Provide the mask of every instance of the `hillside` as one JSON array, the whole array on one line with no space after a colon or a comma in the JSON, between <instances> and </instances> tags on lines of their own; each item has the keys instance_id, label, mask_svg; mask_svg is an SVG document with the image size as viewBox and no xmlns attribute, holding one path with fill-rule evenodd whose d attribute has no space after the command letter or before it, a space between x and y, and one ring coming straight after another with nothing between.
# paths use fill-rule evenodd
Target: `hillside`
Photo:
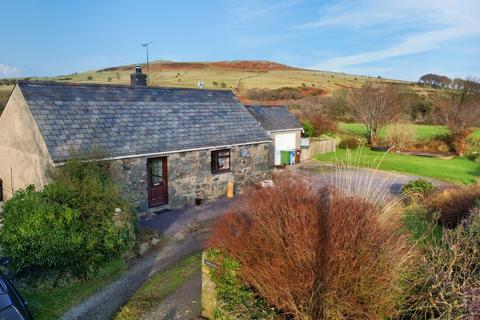
<instances>
[{"instance_id":1,"label":"hillside","mask_svg":"<svg viewBox=\"0 0 480 320\"><path fill-rule=\"evenodd\" d=\"M196 87L198 81L204 81L206 88L222 88L235 90L241 92L253 88L264 88L275 89L283 87L298 87L303 86L319 88L323 89L327 94L339 88L358 87L366 81L373 81L403 83L408 84L408 82L381 79L369 77L296 68L269 61L232 61L210 62L185 62L155 61L150 63L150 85L177 87ZM73 82L129 84L129 76L135 66L131 65L114 67L62 76L47 78L33 78L31 79ZM146 66L142 65L144 72L146 72Z\"/></svg>"},{"instance_id":2,"label":"hillside","mask_svg":"<svg viewBox=\"0 0 480 320\"><path fill-rule=\"evenodd\" d=\"M253 88L279 89L283 87L302 88L305 93L328 95L337 89L358 87L367 81L390 82L408 85L418 91L424 92L425 88L413 83L401 81L321 71L302 69L268 61L231 61L209 62L188 62L154 61L150 63L150 85L173 87L197 87L198 81L203 81L208 89L233 89L242 101L249 102L244 97L246 91ZM134 64L72 74L48 78L34 77L28 79L39 80L86 83L129 84L129 77L134 68ZM5 92L11 91L11 86L0 86L0 91ZM146 72L146 66L142 65L144 72ZM2 106L0 100L0 111Z\"/></svg>"}]
</instances>

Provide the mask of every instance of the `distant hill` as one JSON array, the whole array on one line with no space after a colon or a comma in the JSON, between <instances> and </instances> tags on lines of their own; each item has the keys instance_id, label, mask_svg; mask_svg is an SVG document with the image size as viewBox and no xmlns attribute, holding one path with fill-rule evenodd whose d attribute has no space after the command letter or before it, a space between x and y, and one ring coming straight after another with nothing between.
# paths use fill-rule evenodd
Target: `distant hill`
<instances>
[{"instance_id":1,"label":"distant hill","mask_svg":"<svg viewBox=\"0 0 480 320\"><path fill-rule=\"evenodd\" d=\"M425 91L425 87L420 87L416 83L332 72L302 69L270 61L240 60L233 61L199 62L154 61L149 64L150 79L148 85L172 87L197 87L198 81L203 81L206 88L232 90L244 101L245 93L252 88L277 89L286 87L295 88L302 88L302 92L327 95L340 88L352 88L359 87L367 81L390 82L408 85L418 91ZM103 69L53 77L34 77L28 79L35 80L60 81L65 82L86 83L129 84L130 80L129 76L134 70L135 64L121 66L115 66ZM0 91L7 92L11 87L0 86ZM146 65L142 65L144 72L148 71Z\"/></svg>"},{"instance_id":2,"label":"distant hill","mask_svg":"<svg viewBox=\"0 0 480 320\"><path fill-rule=\"evenodd\" d=\"M292 67L279 63L268 61L236 60L230 61L208 62L185 62L163 61L152 61L149 66L151 72L158 72L166 70L177 70L179 69L183 70L214 69L232 70L255 71L287 70L301 70L298 68ZM128 70L131 71L135 66L134 64L125 66L113 67L98 70L103 72L114 71L124 71Z\"/></svg>"},{"instance_id":3,"label":"distant hill","mask_svg":"<svg viewBox=\"0 0 480 320\"><path fill-rule=\"evenodd\" d=\"M204 81L206 88L231 89L240 92L253 88L264 88L275 89L283 87L309 87L320 88L327 94L339 88L357 87L367 81L394 82L415 85L408 82L332 72L302 69L270 61L240 60L232 61L206 62L188 62L154 61L149 64L150 78L150 85L177 87L196 87L199 81ZM121 66L117 66L91 71L47 78L33 78L31 79L58 81L124 84L129 84L129 75L133 72L135 64ZM143 69L146 73L146 65L142 64Z\"/></svg>"}]
</instances>

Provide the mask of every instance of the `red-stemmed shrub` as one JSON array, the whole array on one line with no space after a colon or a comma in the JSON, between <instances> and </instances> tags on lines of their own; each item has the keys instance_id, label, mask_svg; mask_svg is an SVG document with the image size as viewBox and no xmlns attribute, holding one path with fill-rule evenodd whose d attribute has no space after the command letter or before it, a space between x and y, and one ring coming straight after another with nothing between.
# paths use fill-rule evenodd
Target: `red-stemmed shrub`
<instances>
[{"instance_id":1,"label":"red-stemmed shrub","mask_svg":"<svg viewBox=\"0 0 480 320\"><path fill-rule=\"evenodd\" d=\"M246 194L242 205L234 209L220 220L215 228L209 244L237 260L241 265L239 276L248 285L253 287L271 304L297 319L382 319L395 315L396 306L399 290L397 286L406 246L394 214L388 217L378 208L359 198L345 196L331 188L315 189L309 182L291 176L277 179L273 187L250 190Z\"/></svg>"}]
</instances>

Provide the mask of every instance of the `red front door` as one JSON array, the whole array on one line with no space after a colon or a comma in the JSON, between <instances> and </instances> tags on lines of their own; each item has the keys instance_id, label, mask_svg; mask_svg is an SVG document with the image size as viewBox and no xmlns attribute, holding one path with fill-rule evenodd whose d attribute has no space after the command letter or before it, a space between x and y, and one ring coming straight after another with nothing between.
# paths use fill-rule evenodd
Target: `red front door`
<instances>
[{"instance_id":1,"label":"red front door","mask_svg":"<svg viewBox=\"0 0 480 320\"><path fill-rule=\"evenodd\" d=\"M148 159L147 167L148 171L148 190L149 206L153 207L161 205L168 203L168 192L167 157L160 158Z\"/></svg>"}]
</instances>

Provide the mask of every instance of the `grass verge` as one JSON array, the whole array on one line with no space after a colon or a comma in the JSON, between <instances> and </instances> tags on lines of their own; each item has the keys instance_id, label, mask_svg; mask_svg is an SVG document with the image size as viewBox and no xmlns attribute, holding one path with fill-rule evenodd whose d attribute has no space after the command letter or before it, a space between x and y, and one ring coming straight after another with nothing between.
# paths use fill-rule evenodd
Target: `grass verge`
<instances>
[{"instance_id":1,"label":"grass verge","mask_svg":"<svg viewBox=\"0 0 480 320\"><path fill-rule=\"evenodd\" d=\"M114 318L118 320L123 320L138 319L142 315L149 311L166 297L180 287L183 283L189 279L200 269L201 263L201 253L197 253L197 254L184 258L166 270L155 275L140 289L135 294L119 312Z\"/></svg>"},{"instance_id":2,"label":"grass verge","mask_svg":"<svg viewBox=\"0 0 480 320\"><path fill-rule=\"evenodd\" d=\"M330 162L342 162L352 166L367 167L378 166L379 170L390 171L418 175L447 181L455 183L470 184L475 183L477 178L480 174L480 167L475 162L463 157L457 157L447 160L443 159L391 153L378 152L365 148L349 151L339 148L336 152L317 155L314 158L319 161Z\"/></svg>"},{"instance_id":3,"label":"grass verge","mask_svg":"<svg viewBox=\"0 0 480 320\"><path fill-rule=\"evenodd\" d=\"M21 284L18 288L23 297L27 300L29 307L34 319L39 320L59 319L65 312L119 277L126 268L126 263L120 258L107 263L103 267L93 274L86 280L66 280L65 283L53 283L47 280L35 283L35 286L26 284Z\"/></svg>"}]
</instances>

